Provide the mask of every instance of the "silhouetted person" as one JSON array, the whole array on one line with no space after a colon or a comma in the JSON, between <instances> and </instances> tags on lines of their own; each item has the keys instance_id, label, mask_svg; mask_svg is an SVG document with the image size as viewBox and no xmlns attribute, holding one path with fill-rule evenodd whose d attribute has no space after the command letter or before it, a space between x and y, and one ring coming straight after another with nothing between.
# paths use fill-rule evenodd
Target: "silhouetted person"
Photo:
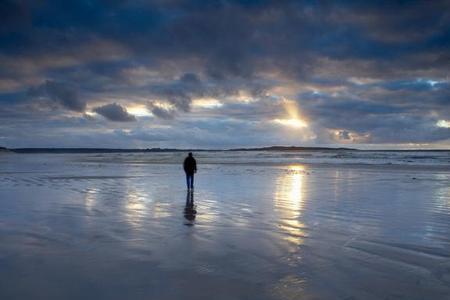
<instances>
[{"instance_id":1,"label":"silhouetted person","mask_svg":"<svg viewBox=\"0 0 450 300\"><path fill-rule=\"evenodd\" d=\"M194 173L198 172L197 171L197 168L196 161L193 157L191 152L190 152L184 161L183 167L186 174L186 179L188 191L189 189L193 189L194 179Z\"/></svg>"},{"instance_id":2,"label":"silhouetted person","mask_svg":"<svg viewBox=\"0 0 450 300\"><path fill-rule=\"evenodd\" d=\"M194 205L193 191L188 191L187 194L186 200L186 204L184 210L184 216L187 220L191 222L195 220L196 216L196 211ZM191 223L189 223L185 225L194 225Z\"/></svg>"}]
</instances>

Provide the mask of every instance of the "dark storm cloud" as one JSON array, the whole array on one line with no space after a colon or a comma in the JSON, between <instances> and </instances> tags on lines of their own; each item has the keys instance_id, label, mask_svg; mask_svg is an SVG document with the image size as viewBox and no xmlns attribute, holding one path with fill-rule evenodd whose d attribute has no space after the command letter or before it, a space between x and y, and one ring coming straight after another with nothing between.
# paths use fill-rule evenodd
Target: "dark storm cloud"
<instances>
[{"instance_id":1,"label":"dark storm cloud","mask_svg":"<svg viewBox=\"0 0 450 300\"><path fill-rule=\"evenodd\" d=\"M107 119L118 121L138 121L130 124L142 126L141 121L125 111L128 104L146 105L155 118L175 124L190 116L207 119L212 137L220 131L213 124L222 120L250 122L248 127L257 132L250 124L278 119L284 113L281 99L288 96L298 101L299 109L305 116L318 136L326 136L330 130L338 130L338 139L349 141L357 134L368 136L377 143L394 142L397 133L398 142L433 142L450 138L448 130L435 127L436 121L449 119L450 19L450 3L446 1L337 1L112 1L7 1L0 2L0 104L4 113L0 117L14 116L18 125L28 115L24 111L33 106L36 118L45 115L37 105L45 104L52 107L54 114L71 112L82 113L105 102L118 102L93 109ZM223 104L213 109L193 110L193 101L199 98L215 98ZM251 101L241 102L242 94L248 95ZM232 143L224 136L223 143ZM111 99L131 99L120 102ZM268 140L261 134L261 141Z\"/></svg>"},{"instance_id":2,"label":"dark storm cloud","mask_svg":"<svg viewBox=\"0 0 450 300\"><path fill-rule=\"evenodd\" d=\"M153 115L159 118L170 120L170 119L174 119L176 115L176 111L175 109L160 107L155 105L154 103L150 102L147 106L149 111L151 111Z\"/></svg>"},{"instance_id":3,"label":"dark storm cloud","mask_svg":"<svg viewBox=\"0 0 450 300\"><path fill-rule=\"evenodd\" d=\"M164 98L177 109L186 112L190 111L190 105L192 101L192 96L202 96L204 92L204 89L199 79L195 74L188 73L183 75L180 79L172 83L153 87L153 93Z\"/></svg>"},{"instance_id":4,"label":"dark storm cloud","mask_svg":"<svg viewBox=\"0 0 450 300\"><path fill-rule=\"evenodd\" d=\"M160 58L201 57L207 64L206 69L219 77L226 75L251 75L258 66L254 62L296 67L301 67L300 63L310 63L304 59L318 52L330 57L370 58L381 59L417 52L424 48L428 51L448 46L448 42L445 38L448 33L448 17L444 10L449 7L446 1L433 1L433 5L417 2L404 5L388 2L375 5L355 4L349 1L337 4L305 1L261 1L249 6L237 1L200 1L193 5L190 1L162 2L99 2L71 1L60 3L49 1L14 9L6 27L11 35L16 28L12 25L25 18L21 10L29 11L28 16L34 22L34 26L15 37L16 47L29 45L34 47L34 51L42 49L61 49L67 51L66 46L93 36L121 42L141 57L151 59L156 54ZM36 34L48 42L39 44L34 40ZM419 27L424 33L415 37ZM11 36L5 36L5 41L11 41ZM391 37L386 42L382 37ZM274 60L284 56L285 60Z\"/></svg>"},{"instance_id":5,"label":"dark storm cloud","mask_svg":"<svg viewBox=\"0 0 450 300\"><path fill-rule=\"evenodd\" d=\"M95 108L94 111L107 119L111 121L120 122L125 122L136 121L136 117L128 113L126 109L120 105L116 103L111 103L113 104L108 104Z\"/></svg>"},{"instance_id":6,"label":"dark storm cloud","mask_svg":"<svg viewBox=\"0 0 450 300\"><path fill-rule=\"evenodd\" d=\"M36 87L31 87L28 91L29 96L34 97L42 97L47 98L52 101L62 106L63 108L77 112L83 112L86 108L86 102L79 98L78 94L76 89L68 84L64 83L47 80L44 84Z\"/></svg>"}]
</instances>

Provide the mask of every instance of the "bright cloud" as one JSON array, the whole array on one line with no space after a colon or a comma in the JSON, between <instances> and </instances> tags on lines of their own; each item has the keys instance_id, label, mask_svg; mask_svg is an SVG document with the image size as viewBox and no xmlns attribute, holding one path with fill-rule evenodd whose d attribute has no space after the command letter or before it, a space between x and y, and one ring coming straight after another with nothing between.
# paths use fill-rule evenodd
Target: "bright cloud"
<instances>
[{"instance_id":1,"label":"bright cloud","mask_svg":"<svg viewBox=\"0 0 450 300\"><path fill-rule=\"evenodd\" d=\"M439 120L436 124L437 127L446 128L450 128L450 121L446 120Z\"/></svg>"}]
</instances>

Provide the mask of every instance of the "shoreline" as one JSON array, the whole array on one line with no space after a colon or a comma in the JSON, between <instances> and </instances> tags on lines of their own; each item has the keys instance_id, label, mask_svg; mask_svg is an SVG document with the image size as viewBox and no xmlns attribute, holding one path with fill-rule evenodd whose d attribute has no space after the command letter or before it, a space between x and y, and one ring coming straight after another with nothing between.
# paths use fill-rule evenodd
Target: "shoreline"
<instances>
[{"instance_id":1,"label":"shoreline","mask_svg":"<svg viewBox=\"0 0 450 300\"><path fill-rule=\"evenodd\" d=\"M300 158L294 158L289 161L257 161L255 156L248 157L249 161L232 161L219 157L216 162L216 157L204 156L202 157L199 153L199 158L202 159L201 163L204 167L209 165L214 166L221 165L228 166L232 165L239 166L270 167L285 167L299 165L314 168L330 168L353 169L373 169L378 170L382 169L387 171L396 170L412 170L450 172L450 161L446 163L440 164L436 163L432 164L407 162L392 163L392 162L381 163L348 162L353 159L357 160L361 158L336 158L330 157L324 158L332 161L323 162L301 161L294 161ZM73 162L110 164L145 165L178 165L182 162L173 157L169 157L164 160L151 160L133 159L141 157L132 156L135 154L144 154L146 153L25 153L3 152L4 155L13 156L20 156L24 154L28 157L35 155L40 155L58 158L73 157L81 156ZM161 155L165 154L182 153L181 152L153 152L147 153L149 156L143 156L141 158L152 157L150 155ZM110 160L105 155L114 155L114 158L121 158L119 161L115 160ZM231 152L221 151L221 153L230 153L235 154L238 152ZM279 159L289 160L289 158L281 157ZM323 159L314 157L311 159ZM131 159L127 160L128 154ZM219 152L217 151L207 151L210 152ZM276 153L274 150L270 153ZM272 157L267 160L273 159Z\"/></svg>"}]
</instances>

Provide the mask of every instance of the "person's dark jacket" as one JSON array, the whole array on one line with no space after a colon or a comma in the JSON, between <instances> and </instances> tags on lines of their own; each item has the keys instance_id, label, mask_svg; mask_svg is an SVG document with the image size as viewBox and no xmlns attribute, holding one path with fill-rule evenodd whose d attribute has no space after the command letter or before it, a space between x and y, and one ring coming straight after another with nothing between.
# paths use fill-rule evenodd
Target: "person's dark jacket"
<instances>
[{"instance_id":1,"label":"person's dark jacket","mask_svg":"<svg viewBox=\"0 0 450 300\"><path fill-rule=\"evenodd\" d=\"M193 174L197 171L196 161L192 156L188 156L184 161L183 168L184 166L184 171L188 174L192 175Z\"/></svg>"}]
</instances>

